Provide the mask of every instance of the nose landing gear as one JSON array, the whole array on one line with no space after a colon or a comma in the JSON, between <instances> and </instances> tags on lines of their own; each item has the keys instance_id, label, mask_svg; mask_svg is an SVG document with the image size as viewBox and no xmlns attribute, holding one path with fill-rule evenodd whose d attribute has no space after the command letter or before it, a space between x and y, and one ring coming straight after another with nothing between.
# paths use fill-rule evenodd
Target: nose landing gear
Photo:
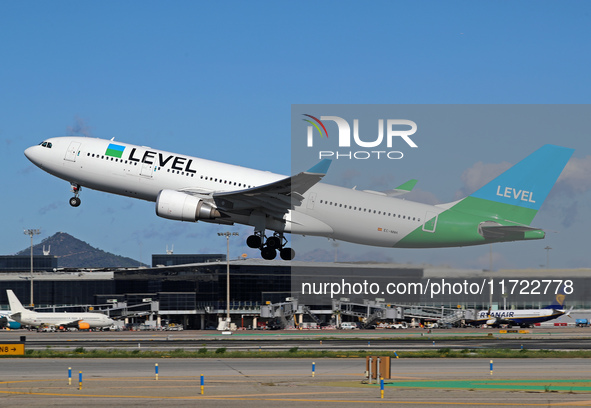
<instances>
[{"instance_id":1,"label":"nose landing gear","mask_svg":"<svg viewBox=\"0 0 591 408\"><path fill-rule=\"evenodd\" d=\"M270 237L265 237L264 232L255 231L254 235L248 236L246 243L251 248L260 248L262 258L266 260L272 260L276 258L277 254L278 249L280 257L284 260L292 260L295 256L295 251L292 249L284 246L288 243L283 234L275 233Z\"/></svg>"},{"instance_id":2,"label":"nose landing gear","mask_svg":"<svg viewBox=\"0 0 591 408\"><path fill-rule=\"evenodd\" d=\"M74 197L69 198L69 204L73 207L77 207L81 204L81 200L78 196L80 192L81 188L81 186L75 183L71 183L71 190L73 194L74 192Z\"/></svg>"}]
</instances>

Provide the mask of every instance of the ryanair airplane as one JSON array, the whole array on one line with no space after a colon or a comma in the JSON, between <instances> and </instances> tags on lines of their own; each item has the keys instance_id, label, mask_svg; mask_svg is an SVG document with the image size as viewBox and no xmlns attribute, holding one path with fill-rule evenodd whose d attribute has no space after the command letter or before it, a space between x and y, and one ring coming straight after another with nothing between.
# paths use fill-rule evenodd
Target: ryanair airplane
<instances>
[{"instance_id":1,"label":"ryanair airplane","mask_svg":"<svg viewBox=\"0 0 591 408\"><path fill-rule=\"evenodd\" d=\"M157 216L169 219L190 222L202 221L227 225L242 224L254 227L254 233L246 240L248 247L260 249L263 258L269 260L279 255L284 260L293 259L295 252L286 245L285 233L318 236L372 246L407 248L453 247L544 238L545 232L529 225L573 153L573 149L550 145L544 146L471 195L459 201L437 205L428 205L394 197L411 191L414 181L406 183L390 194L357 190L319 183L328 170L331 161L326 158L308 170L290 177L125 143L86 137L54 137L25 150L26 157L41 169L70 183L74 196L69 199L73 208L80 205L79 195L82 187L154 202Z\"/></svg>"},{"instance_id":2,"label":"ryanair airplane","mask_svg":"<svg viewBox=\"0 0 591 408\"><path fill-rule=\"evenodd\" d=\"M565 294L557 294L555 302L542 309L516 310L500 310L492 311L492 309L479 311L475 319L466 323L475 326L485 325L496 327L501 325L527 327L533 326L534 324L544 322L555 319L566 314L568 316L572 308L568 312L564 310L564 304Z\"/></svg>"}]
</instances>

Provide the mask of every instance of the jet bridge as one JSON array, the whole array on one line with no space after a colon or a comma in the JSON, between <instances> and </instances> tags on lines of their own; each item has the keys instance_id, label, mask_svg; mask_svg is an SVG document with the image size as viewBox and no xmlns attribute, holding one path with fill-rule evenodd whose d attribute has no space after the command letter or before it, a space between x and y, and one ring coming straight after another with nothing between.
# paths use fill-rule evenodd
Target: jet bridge
<instances>
[{"instance_id":1,"label":"jet bridge","mask_svg":"<svg viewBox=\"0 0 591 408\"><path fill-rule=\"evenodd\" d=\"M285 302L270 304L261 306L261 318L274 319L280 329L297 327L296 315L300 315L300 324L304 315L308 315L315 322L320 325L322 322L321 315L336 315L336 325L339 326L342 316L350 316L360 319L363 328L367 328L377 321L388 319L394 321L416 319L422 321L431 321L443 325L452 325L462 320L467 320L474 314L474 310L460 310L455 308L410 304L385 304L384 299L369 300L365 299L362 303L350 302L348 298L333 299L331 309L313 310L308 305L300 305L297 298L287 298Z\"/></svg>"},{"instance_id":2,"label":"jet bridge","mask_svg":"<svg viewBox=\"0 0 591 408\"><path fill-rule=\"evenodd\" d=\"M383 319L402 320L404 316L402 309L389 305L383 304L381 299L371 300L364 300L364 303L354 303L344 299L339 300L333 299L332 304L332 308L334 312L340 315L352 316L360 318L362 320L364 328L368 327L376 321Z\"/></svg>"}]
</instances>

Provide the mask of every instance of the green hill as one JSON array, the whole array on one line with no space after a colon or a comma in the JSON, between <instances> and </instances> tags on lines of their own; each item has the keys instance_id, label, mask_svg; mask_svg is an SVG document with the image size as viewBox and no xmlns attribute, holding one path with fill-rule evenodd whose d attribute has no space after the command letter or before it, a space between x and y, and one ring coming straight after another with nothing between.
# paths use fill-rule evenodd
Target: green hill
<instances>
[{"instance_id":1,"label":"green hill","mask_svg":"<svg viewBox=\"0 0 591 408\"><path fill-rule=\"evenodd\" d=\"M115 255L93 247L87 243L76 238L64 232L59 232L47 238L40 243L34 246L33 251L34 255L43 255L43 245L46 249L51 247L51 254L58 257L58 266L61 268L91 268L114 267L136 267L140 266L140 262L131 258ZM17 253L17 255L30 255L30 247L29 247Z\"/></svg>"}]
</instances>

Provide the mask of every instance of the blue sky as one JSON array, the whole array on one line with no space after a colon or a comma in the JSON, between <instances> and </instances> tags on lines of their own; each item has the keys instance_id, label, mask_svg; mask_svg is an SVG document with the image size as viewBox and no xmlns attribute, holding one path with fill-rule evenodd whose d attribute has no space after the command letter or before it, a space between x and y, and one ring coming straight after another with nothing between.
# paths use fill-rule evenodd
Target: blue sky
<instances>
[{"instance_id":1,"label":"blue sky","mask_svg":"<svg viewBox=\"0 0 591 408\"><path fill-rule=\"evenodd\" d=\"M252 2L38 2L0 2L0 129L3 203L0 253L10 254L28 246L29 239L21 233L24 228L42 228L42 238L63 230L101 249L149 262L149 254L164 252L166 245L174 244L176 253L224 252L226 243L215 234L229 228L212 225L179 223L157 218L152 204L84 189L81 208L73 209L66 203L70 196L68 183L49 176L29 163L22 153L25 148L53 135L86 134L287 174L293 170L290 161L291 104L588 104L590 92L588 39L591 33L590 4L582 2L557 3L540 1L511 3L471 2ZM543 144L534 134L496 137L485 132L467 140L446 136L446 144L431 134L415 154L380 182L386 189L410 178L418 178L421 201L444 202L469 189L476 171L515 163ZM545 245L552 246L550 267L591 267L587 242L589 203L589 134L571 134L556 124L555 143L576 148L577 167L567 189L543 206L533 225L558 231L544 241L494 246L495 267L535 267L545 263ZM378 250L379 256L365 247L351 246L352 250L379 259L488 268L488 247L453 250L414 251ZM240 237L234 240L232 257L247 251ZM229 229L247 235L251 228L237 227ZM331 244L324 241L317 243L321 250L330 250ZM546 118L531 118L541 127Z\"/></svg>"}]
</instances>

